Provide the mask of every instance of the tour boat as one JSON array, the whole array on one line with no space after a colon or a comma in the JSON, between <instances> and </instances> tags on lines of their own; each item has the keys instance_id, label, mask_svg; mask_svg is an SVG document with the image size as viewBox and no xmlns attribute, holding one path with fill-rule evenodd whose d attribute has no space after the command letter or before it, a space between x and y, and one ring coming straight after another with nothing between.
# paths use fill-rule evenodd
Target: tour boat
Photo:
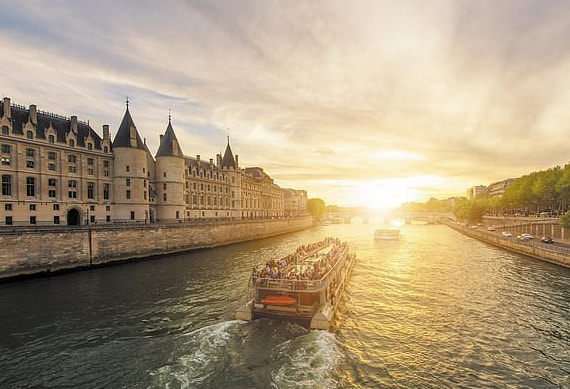
<instances>
[{"instance_id":1,"label":"tour boat","mask_svg":"<svg viewBox=\"0 0 570 389\"><path fill-rule=\"evenodd\" d=\"M392 227L388 228L380 228L375 230L375 233L374 238L377 240L398 240L400 237L400 229L395 227Z\"/></svg>"},{"instance_id":2,"label":"tour boat","mask_svg":"<svg viewBox=\"0 0 570 389\"><path fill-rule=\"evenodd\" d=\"M348 244L336 238L327 238L322 241L300 247L293 253L279 260L272 260L265 264L260 271L255 267L249 282L248 297L247 303L236 311L236 319L247 321L262 317L274 318L295 321L314 329L329 329L335 312L356 258L354 254L350 254Z\"/></svg>"}]
</instances>

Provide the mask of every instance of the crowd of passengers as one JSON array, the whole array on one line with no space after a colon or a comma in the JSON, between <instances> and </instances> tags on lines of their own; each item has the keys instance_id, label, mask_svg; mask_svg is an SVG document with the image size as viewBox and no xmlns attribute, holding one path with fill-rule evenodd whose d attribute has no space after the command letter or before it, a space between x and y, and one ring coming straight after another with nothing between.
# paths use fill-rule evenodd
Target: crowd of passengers
<instances>
[{"instance_id":1,"label":"crowd of passengers","mask_svg":"<svg viewBox=\"0 0 570 389\"><path fill-rule=\"evenodd\" d=\"M279 260L269 260L259 271L257 267L253 268L251 280L255 286L259 279L286 280L319 280L332 268L334 259L338 257L338 253L343 251L348 243L342 242L338 238L328 237L322 241L298 247L295 252ZM322 248L332 243L331 249L326 252L317 252Z\"/></svg>"}]
</instances>

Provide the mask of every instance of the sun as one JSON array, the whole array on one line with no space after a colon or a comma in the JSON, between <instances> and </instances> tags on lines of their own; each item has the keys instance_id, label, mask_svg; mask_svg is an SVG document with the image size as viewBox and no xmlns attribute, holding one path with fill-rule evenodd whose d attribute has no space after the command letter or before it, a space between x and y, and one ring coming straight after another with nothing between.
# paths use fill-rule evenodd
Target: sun
<instances>
[{"instance_id":1,"label":"sun","mask_svg":"<svg viewBox=\"0 0 570 389\"><path fill-rule=\"evenodd\" d=\"M408 182L394 179L388 180L375 180L366 182L359 188L357 197L360 205L367 208L375 210L386 210L396 208L402 204L407 202L416 201L420 196L417 190Z\"/></svg>"}]
</instances>

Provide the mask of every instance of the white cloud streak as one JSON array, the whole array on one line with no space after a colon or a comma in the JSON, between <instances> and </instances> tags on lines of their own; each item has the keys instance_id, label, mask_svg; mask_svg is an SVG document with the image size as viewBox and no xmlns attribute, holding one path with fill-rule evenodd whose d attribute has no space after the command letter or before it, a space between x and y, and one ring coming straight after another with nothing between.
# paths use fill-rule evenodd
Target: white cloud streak
<instances>
[{"instance_id":1,"label":"white cloud streak","mask_svg":"<svg viewBox=\"0 0 570 389\"><path fill-rule=\"evenodd\" d=\"M466 188L565 163L569 159L564 140L570 135L569 49L570 9L564 1L547 0L495 1L322 1L308 2L257 0L235 2L195 0L168 2L168 6L152 1L38 1L18 3L0 0L0 47L4 53L0 90L19 104L37 104L39 108L88 120L97 128L104 123L116 129L124 111L124 98L130 96L134 121L153 152L158 146L159 134L166 129L168 109L172 109L174 127L186 155L214 155L223 149L229 127L232 147L244 166L262 166L280 185L308 189L309 196L344 205L362 205L370 201L361 190L376 193L407 193L415 200L464 194Z\"/></svg>"}]
</instances>

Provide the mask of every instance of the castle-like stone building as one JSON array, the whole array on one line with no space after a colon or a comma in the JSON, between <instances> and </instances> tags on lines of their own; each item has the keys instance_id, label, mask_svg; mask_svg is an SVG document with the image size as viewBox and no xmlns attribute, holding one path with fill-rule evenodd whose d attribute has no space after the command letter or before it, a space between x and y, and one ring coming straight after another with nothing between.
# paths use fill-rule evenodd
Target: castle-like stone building
<instances>
[{"instance_id":1,"label":"castle-like stone building","mask_svg":"<svg viewBox=\"0 0 570 389\"><path fill-rule=\"evenodd\" d=\"M86 122L78 121L76 116L66 117L38 110L35 105L25 107L11 103L10 99L5 97L0 104L0 171L1 181L0 204L0 225L70 225L120 223L156 223L183 222L207 219L244 219L306 216L306 190L281 189L261 167L240 168L237 155L234 156L228 140L223 156L218 154L215 159L204 160L198 155L191 157L184 154L179 144L170 117L154 158L141 137L127 107L114 139L111 141L109 126L104 124L102 139Z\"/></svg>"}]
</instances>

